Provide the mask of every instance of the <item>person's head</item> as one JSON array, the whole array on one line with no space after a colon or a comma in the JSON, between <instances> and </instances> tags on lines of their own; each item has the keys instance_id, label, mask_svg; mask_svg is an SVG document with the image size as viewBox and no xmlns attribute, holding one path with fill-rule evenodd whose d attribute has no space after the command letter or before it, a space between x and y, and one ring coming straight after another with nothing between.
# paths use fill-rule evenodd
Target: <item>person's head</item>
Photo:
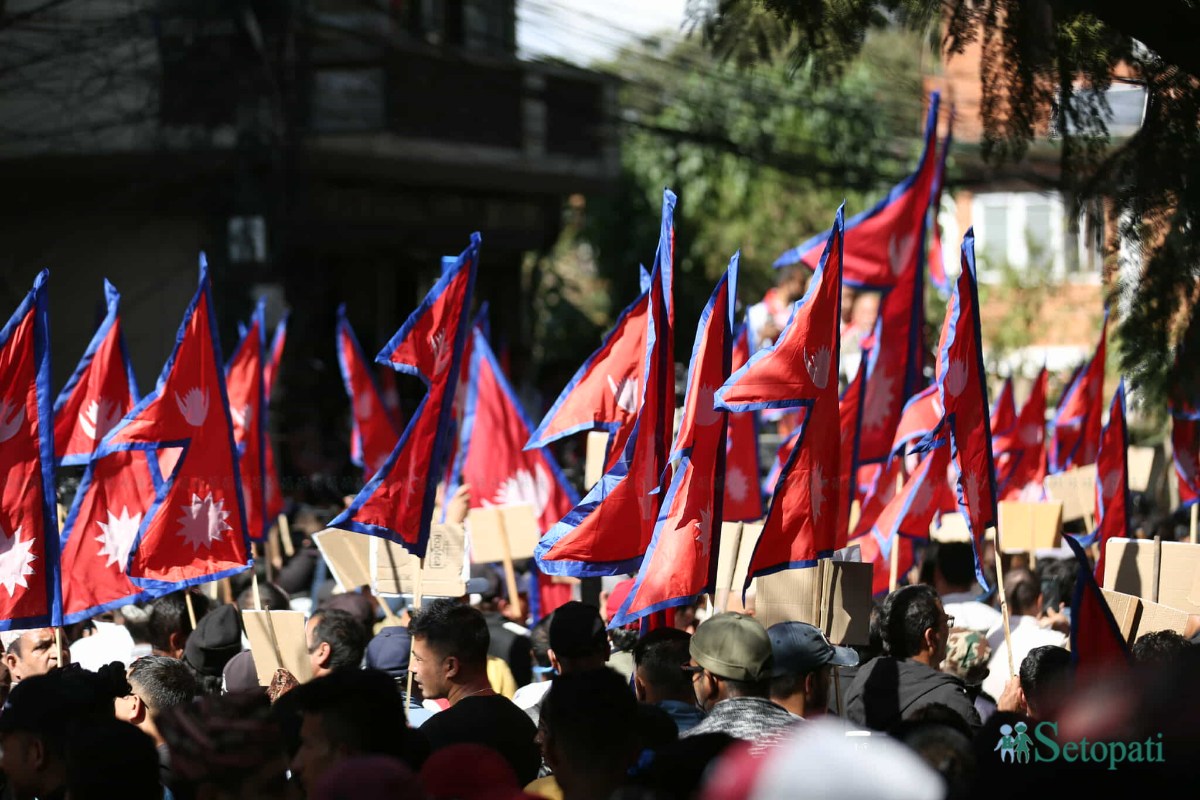
<instances>
[{"instance_id":1,"label":"person's head","mask_svg":"<svg viewBox=\"0 0 1200 800\"><path fill-rule=\"evenodd\" d=\"M366 648L365 663L367 668L380 670L387 673L397 680L406 678L411 658L411 635L405 627L397 626L389 626L384 628L370 640Z\"/></svg>"},{"instance_id":2,"label":"person's head","mask_svg":"<svg viewBox=\"0 0 1200 800\"><path fill-rule=\"evenodd\" d=\"M194 612L198 622L208 611L210 606L210 599L201 593L184 590L165 595L155 599L151 604L148 625L148 632L153 654L179 658L183 657L187 640L193 629L187 608L187 599L184 592L190 593Z\"/></svg>"},{"instance_id":3,"label":"person's head","mask_svg":"<svg viewBox=\"0 0 1200 800\"><path fill-rule=\"evenodd\" d=\"M259 582L259 598L262 610L287 610L291 608L289 595L275 583ZM245 589L237 596L237 607L241 610L256 610L257 606L254 594L254 586Z\"/></svg>"},{"instance_id":4,"label":"person's head","mask_svg":"<svg viewBox=\"0 0 1200 800\"><path fill-rule=\"evenodd\" d=\"M412 746L407 731L403 702L391 676L376 670L341 670L299 686L284 696L288 706L300 714L299 745L290 765L311 798L322 777L343 759L363 755L383 755L405 760L411 756Z\"/></svg>"},{"instance_id":5,"label":"person's head","mask_svg":"<svg viewBox=\"0 0 1200 800\"><path fill-rule=\"evenodd\" d=\"M200 619L185 644L183 661L199 675L215 679L219 684L224 668L229 660L242 651L242 632L240 614L234 606L226 604L217 607Z\"/></svg>"},{"instance_id":6,"label":"person's head","mask_svg":"<svg viewBox=\"0 0 1200 800\"><path fill-rule=\"evenodd\" d=\"M306 642L314 677L321 677L339 669L355 669L361 665L367 642L367 635L360 622L348 612L336 609L318 609L306 623Z\"/></svg>"},{"instance_id":7,"label":"person's head","mask_svg":"<svg viewBox=\"0 0 1200 800\"><path fill-rule=\"evenodd\" d=\"M1041 646L1031 650L1022 661L1019 670L1020 683L1025 705L1031 717L1036 720L1055 719L1059 710L1070 696L1074 673L1069 652L1064 648L1056 646Z\"/></svg>"},{"instance_id":8,"label":"person's head","mask_svg":"<svg viewBox=\"0 0 1200 800\"><path fill-rule=\"evenodd\" d=\"M969 591L975 582L975 556L971 542L939 542L937 546L935 561L934 587L940 595Z\"/></svg>"},{"instance_id":9,"label":"person's head","mask_svg":"<svg viewBox=\"0 0 1200 800\"><path fill-rule=\"evenodd\" d=\"M12 684L16 684L27 678L39 675L43 675L60 666L59 663L54 628L39 628L29 630L5 632L0 641L4 648L3 662L10 672ZM69 662L64 648L64 661Z\"/></svg>"},{"instance_id":10,"label":"person's head","mask_svg":"<svg viewBox=\"0 0 1200 800\"><path fill-rule=\"evenodd\" d=\"M770 698L794 713L804 717L822 714L827 709L832 671L835 667L854 666L859 663L858 655L852 649L834 646L819 628L796 620L774 624L767 631L771 643L773 666L771 673Z\"/></svg>"},{"instance_id":11,"label":"person's head","mask_svg":"<svg viewBox=\"0 0 1200 800\"><path fill-rule=\"evenodd\" d=\"M370 595L357 592L345 592L332 595L321 602L319 606L320 609L335 609L346 612L356 619L368 635L374 626L379 609L377 603Z\"/></svg>"},{"instance_id":12,"label":"person's head","mask_svg":"<svg viewBox=\"0 0 1200 800\"><path fill-rule=\"evenodd\" d=\"M635 726L638 712L636 700L621 676L607 667L559 676L555 679L543 703L540 719L540 732L546 764L552 769L565 797L572 798L583 790L595 795L607 797L622 781L637 755L637 739L629 734Z\"/></svg>"},{"instance_id":13,"label":"person's head","mask_svg":"<svg viewBox=\"0 0 1200 800\"><path fill-rule=\"evenodd\" d=\"M941 670L957 677L969 686L979 686L989 673L988 665L992 650L984 633L968 629L956 628L951 630L948 639L946 656L941 666Z\"/></svg>"},{"instance_id":14,"label":"person's head","mask_svg":"<svg viewBox=\"0 0 1200 800\"><path fill-rule=\"evenodd\" d=\"M919 661L935 668L939 667L945 657L952 619L946 615L936 591L929 585L917 584L900 588L888 595L883 604L884 641L889 654L898 659L910 659Z\"/></svg>"},{"instance_id":15,"label":"person's head","mask_svg":"<svg viewBox=\"0 0 1200 800\"><path fill-rule=\"evenodd\" d=\"M946 780L948 800L969 797L975 772L975 753L969 728L964 733L962 717L951 709L937 704L927 707L932 711L901 723L890 732L893 738L905 745L918 755Z\"/></svg>"},{"instance_id":16,"label":"person's head","mask_svg":"<svg viewBox=\"0 0 1200 800\"><path fill-rule=\"evenodd\" d=\"M559 674L603 668L609 657L609 645L604 623L597 608L575 601L571 601L555 610L549 626L549 656L552 665Z\"/></svg>"},{"instance_id":17,"label":"person's head","mask_svg":"<svg viewBox=\"0 0 1200 800\"><path fill-rule=\"evenodd\" d=\"M478 610L449 599L438 599L413 615L408 628L412 641L410 668L425 697L431 699L446 698L455 686L463 686L486 680L486 666L490 637L485 619Z\"/></svg>"},{"instance_id":18,"label":"person's head","mask_svg":"<svg viewBox=\"0 0 1200 800\"><path fill-rule=\"evenodd\" d=\"M688 664L690 657L689 646L691 635L677 628L657 628L638 640L633 649L634 665L634 687L637 700L644 703L659 703L665 700L672 700L694 703L695 699L689 674L682 668Z\"/></svg>"},{"instance_id":19,"label":"person's head","mask_svg":"<svg viewBox=\"0 0 1200 800\"><path fill-rule=\"evenodd\" d=\"M279 800L287 795L286 774L287 764L278 723L272 718L269 702L263 693L202 696L196 701L169 709L158 716L158 725L169 747L174 782L170 788L178 800Z\"/></svg>"},{"instance_id":20,"label":"person's head","mask_svg":"<svg viewBox=\"0 0 1200 800\"><path fill-rule=\"evenodd\" d=\"M1134 643L1131 652L1135 664L1145 664L1166 665L1178 661L1195 646L1187 639L1175 631L1163 630L1149 633L1139 637Z\"/></svg>"},{"instance_id":21,"label":"person's head","mask_svg":"<svg viewBox=\"0 0 1200 800\"><path fill-rule=\"evenodd\" d=\"M130 693L122 664L112 663L94 673L72 666L27 678L13 688L0 715L0 766L17 797L46 796L63 787L66 781L66 739L71 728L94 721L114 718L114 698Z\"/></svg>"},{"instance_id":22,"label":"person's head","mask_svg":"<svg viewBox=\"0 0 1200 800\"><path fill-rule=\"evenodd\" d=\"M192 671L181 660L168 657L151 655L138 659L130 667L126 675L132 692L115 700L115 713L117 719L130 723L152 738L156 744L163 741L155 723L156 716L169 709L191 702L199 693L198 683Z\"/></svg>"},{"instance_id":23,"label":"person's head","mask_svg":"<svg viewBox=\"0 0 1200 800\"><path fill-rule=\"evenodd\" d=\"M135 644L150 644L149 623L150 610L148 605L141 605L129 604L121 607L120 612L124 626L133 640Z\"/></svg>"},{"instance_id":24,"label":"person's head","mask_svg":"<svg viewBox=\"0 0 1200 800\"><path fill-rule=\"evenodd\" d=\"M1010 569L1004 576L1005 591L1008 605L1012 615L1041 616L1042 595L1040 583L1032 571L1026 568Z\"/></svg>"},{"instance_id":25,"label":"person's head","mask_svg":"<svg viewBox=\"0 0 1200 800\"><path fill-rule=\"evenodd\" d=\"M72 728L66 737L65 754L67 795L72 800L108 800L113 797L123 800L160 800L163 796L158 755L152 738L129 723L111 718L87 721Z\"/></svg>"},{"instance_id":26,"label":"person's head","mask_svg":"<svg viewBox=\"0 0 1200 800\"><path fill-rule=\"evenodd\" d=\"M700 625L689 643L690 660L687 670L692 673L693 690L698 704L707 711L722 700L738 697L768 697L769 677L773 664L771 643L766 631L760 623L752 617L734 612L728 612L713 616Z\"/></svg>"},{"instance_id":27,"label":"person's head","mask_svg":"<svg viewBox=\"0 0 1200 800\"><path fill-rule=\"evenodd\" d=\"M1045 558L1038 560L1036 572L1040 585L1043 600L1042 611L1051 610L1057 611L1060 607L1071 603L1079 566L1076 558L1067 558L1061 559Z\"/></svg>"},{"instance_id":28,"label":"person's head","mask_svg":"<svg viewBox=\"0 0 1200 800\"><path fill-rule=\"evenodd\" d=\"M796 302L802 298L814 273L811 269L801 263L781 267L777 274L777 285L784 296L784 300L789 303Z\"/></svg>"}]
</instances>

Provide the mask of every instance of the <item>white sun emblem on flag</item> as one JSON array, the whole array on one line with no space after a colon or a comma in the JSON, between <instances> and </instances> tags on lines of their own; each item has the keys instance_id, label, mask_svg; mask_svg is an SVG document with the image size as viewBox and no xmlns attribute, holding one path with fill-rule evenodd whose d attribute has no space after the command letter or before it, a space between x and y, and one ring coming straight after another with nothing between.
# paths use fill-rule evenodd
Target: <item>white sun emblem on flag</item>
<instances>
[{"instance_id":1,"label":"white sun emblem on flag","mask_svg":"<svg viewBox=\"0 0 1200 800\"><path fill-rule=\"evenodd\" d=\"M822 345L816 352L811 354L805 351L803 356L806 369L812 381L818 389L823 389L827 386L830 374L831 358L832 358L830 348Z\"/></svg>"},{"instance_id":2,"label":"white sun emblem on flag","mask_svg":"<svg viewBox=\"0 0 1200 800\"><path fill-rule=\"evenodd\" d=\"M83 412L79 413L79 422L86 436L98 442L120 421L122 415L117 404L103 397L91 401Z\"/></svg>"},{"instance_id":3,"label":"white sun emblem on flag","mask_svg":"<svg viewBox=\"0 0 1200 800\"><path fill-rule=\"evenodd\" d=\"M637 394L638 380L634 377L623 377L618 381L614 381L612 376L608 375L607 380L617 406L623 411L629 414L636 414L638 403Z\"/></svg>"},{"instance_id":4,"label":"white sun emblem on flag","mask_svg":"<svg viewBox=\"0 0 1200 800\"><path fill-rule=\"evenodd\" d=\"M18 401L0 400L0 443L12 438L19 429L24 419L24 406Z\"/></svg>"},{"instance_id":5,"label":"white sun emblem on flag","mask_svg":"<svg viewBox=\"0 0 1200 800\"><path fill-rule=\"evenodd\" d=\"M707 427L717 423L721 412L714 410L714 396L716 388L710 385L705 384L700 387L695 416L696 425L700 427Z\"/></svg>"},{"instance_id":6,"label":"white sun emblem on flag","mask_svg":"<svg viewBox=\"0 0 1200 800\"><path fill-rule=\"evenodd\" d=\"M899 276L911 260L916 238L913 232L898 236L894 234L889 238L888 247L889 262L893 275Z\"/></svg>"},{"instance_id":7,"label":"white sun emblem on flag","mask_svg":"<svg viewBox=\"0 0 1200 800\"><path fill-rule=\"evenodd\" d=\"M825 497L825 490L828 484L823 474L822 467L818 464L812 470L810 474L810 493L814 519L820 518Z\"/></svg>"},{"instance_id":8,"label":"white sun emblem on flag","mask_svg":"<svg viewBox=\"0 0 1200 800\"><path fill-rule=\"evenodd\" d=\"M194 493L190 503L181 506L183 514L177 521L182 525L178 533L196 551L202 546L209 550L213 542L222 540L221 533L232 529L225 521L230 513L224 510L224 500L214 501L210 491L203 499Z\"/></svg>"},{"instance_id":9,"label":"white sun emblem on flag","mask_svg":"<svg viewBox=\"0 0 1200 800\"><path fill-rule=\"evenodd\" d=\"M450 364L453 357L453 343L451 338L446 336L444 331L438 330L429 337L429 343L434 360L434 375L441 375Z\"/></svg>"},{"instance_id":10,"label":"white sun emblem on flag","mask_svg":"<svg viewBox=\"0 0 1200 800\"><path fill-rule=\"evenodd\" d=\"M537 464L535 468L536 476L526 469L518 469L515 474L505 479L497 489L492 502L484 501L484 506L527 504L534 508L536 516L540 517L550 499L551 487L549 475L541 464Z\"/></svg>"},{"instance_id":11,"label":"white sun emblem on flag","mask_svg":"<svg viewBox=\"0 0 1200 800\"><path fill-rule=\"evenodd\" d=\"M867 384L863 415L863 426L871 432L882 428L894 401L894 391L895 377L882 369L876 374L871 377Z\"/></svg>"},{"instance_id":12,"label":"white sun emblem on flag","mask_svg":"<svg viewBox=\"0 0 1200 800\"><path fill-rule=\"evenodd\" d=\"M749 488L749 482L745 474L740 468L735 466L727 470L725 478L725 488L729 496L737 502L741 502L745 500L748 494Z\"/></svg>"},{"instance_id":13,"label":"white sun emblem on flag","mask_svg":"<svg viewBox=\"0 0 1200 800\"><path fill-rule=\"evenodd\" d=\"M96 522L103 533L95 539L102 545L98 555L107 558L105 567L117 565L119 570L124 574L131 549L142 519L142 514L129 515L128 508L123 506L119 516L114 516L111 510L106 510L108 522Z\"/></svg>"},{"instance_id":14,"label":"white sun emblem on flag","mask_svg":"<svg viewBox=\"0 0 1200 800\"><path fill-rule=\"evenodd\" d=\"M968 373L966 365L962 360L956 359L949 364L944 380L944 385L953 397L957 397L962 393L966 386Z\"/></svg>"},{"instance_id":15,"label":"white sun emblem on flag","mask_svg":"<svg viewBox=\"0 0 1200 800\"><path fill-rule=\"evenodd\" d=\"M1121 482L1121 475L1119 470L1112 470L1105 474L1102 480L1103 497L1107 500L1115 496Z\"/></svg>"},{"instance_id":16,"label":"white sun emblem on flag","mask_svg":"<svg viewBox=\"0 0 1200 800\"><path fill-rule=\"evenodd\" d=\"M27 577L34 574L32 563L37 557L30 552L34 542L33 538L21 540L22 526L18 526L10 537L0 527L0 582L7 591L10 599L15 595L16 587L28 588Z\"/></svg>"},{"instance_id":17,"label":"white sun emblem on flag","mask_svg":"<svg viewBox=\"0 0 1200 800\"><path fill-rule=\"evenodd\" d=\"M195 427L202 426L208 413L209 401L207 392L195 387L185 393L182 398L177 391L175 397L180 413L189 424Z\"/></svg>"},{"instance_id":18,"label":"white sun emblem on flag","mask_svg":"<svg viewBox=\"0 0 1200 800\"><path fill-rule=\"evenodd\" d=\"M712 514L710 509L702 509L700 512L700 519L696 520L693 524L697 531L695 541L700 545L702 556L708 556L710 552L712 528Z\"/></svg>"}]
</instances>

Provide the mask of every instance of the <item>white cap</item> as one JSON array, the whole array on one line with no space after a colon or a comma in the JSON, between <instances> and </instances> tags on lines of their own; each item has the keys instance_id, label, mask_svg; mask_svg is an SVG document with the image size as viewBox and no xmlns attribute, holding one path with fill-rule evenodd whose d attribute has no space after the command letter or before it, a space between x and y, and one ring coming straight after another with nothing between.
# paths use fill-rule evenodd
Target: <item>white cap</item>
<instances>
[{"instance_id":1,"label":"white cap","mask_svg":"<svg viewBox=\"0 0 1200 800\"><path fill-rule=\"evenodd\" d=\"M2 652L7 653L13 643L22 637L26 631L24 630L7 630L0 633L0 645L2 645Z\"/></svg>"}]
</instances>

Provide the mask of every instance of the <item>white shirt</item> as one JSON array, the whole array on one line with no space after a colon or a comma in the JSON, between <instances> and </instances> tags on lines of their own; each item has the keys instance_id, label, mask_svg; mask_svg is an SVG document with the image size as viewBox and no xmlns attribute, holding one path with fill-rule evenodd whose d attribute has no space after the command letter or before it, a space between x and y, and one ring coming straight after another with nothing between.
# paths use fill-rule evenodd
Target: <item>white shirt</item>
<instances>
[{"instance_id":1,"label":"white shirt","mask_svg":"<svg viewBox=\"0 0 1200 800\"><path fill-rule=\"evenodd\" d=\"M1067 636L1051 629L1039 627L1037 618L1030 616L1012 616L1010 620L1010 630L1013 652L1013 667L1019 675L1021 663L1031 650L1041 646L1051 646L1067 647ZM1005 639L1002 623L988 633L988 641L992 648L992 655L989 661L989 673L982 683L982 689L994 699L999 700L1010 677L1008 663L1008 649Z\"/></svg>"},{"instance_id":2,"label":"white shirt","mask_svg":"<svg viewBox=\"0 0 1200 800\"><path fill-rule=\"evenodd\" d=\"M979 631L988 632L1002 624L1002 614L994 608L977 600L969 591L960 593L948 593L942 597L943 607L946 614L955 618L954 627L963 628Z\"/></svg>"},{"instance_id":3,"label":"white shirt","mask_svg":"<svg viewBox=\"0 0 1200 800\"><path fill-rule=\"evenodd\" d=\"M90 671L96 671L101 667L114 661L119 661L127 667L133 662L134 643L132 637L123 625L100 621L95 621L96 630L92 635L79 640L70 647L71 661Z\"/></svg>"},{"instance_id":4,"label":"white shirt","mask_svg":"<svg viewBox=\"0 0 1200 800\"><path fill-rule=\"evenodd\" d=\"M536 727L539 723L541 706L552 685L551 679L535 683L528 684L519 688L514 695L513 702L531 718Z\"/></svg>"}]
</instances>

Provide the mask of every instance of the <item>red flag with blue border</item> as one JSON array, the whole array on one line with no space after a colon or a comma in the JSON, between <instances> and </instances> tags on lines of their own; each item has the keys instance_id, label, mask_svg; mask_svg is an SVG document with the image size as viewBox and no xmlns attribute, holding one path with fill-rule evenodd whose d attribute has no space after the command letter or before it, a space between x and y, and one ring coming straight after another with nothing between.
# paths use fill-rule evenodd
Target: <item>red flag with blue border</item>
<instances>
[{"instance_id":1,"label":"red flag with blue border","mask_svg":"<svg viewBox=\"0 0 1200 800\"><path fill-rule=\"evenodd\" d=\"M1048 456L1050 473L1056 474L1072 468L1094 464L1099 448L1103 409L1103 389L1106 353L1107 312L1098 345L1092 360L1078 371L1061 398L1051 425L1051 437Z\"/></svg>"},{"instance_id":2,"label":"red flag with blue border","mask_svg":"<svg viewBox=\"0 0 1200 800\"><path fill-rule=\"evenodd\" d=\"M1048 374L1044 367L1035 380L1028 399L1022 408L1015 423L1008 432L993 436L993 449L996 454L997 484L1000 500L1015 500L1041 494L1042 484L1046 476L1045 429L1045 420Z\"/></svg>"},{"instance_id":3,"label":"red flag with blue border","mask_svg":"<svg viewBox=\"0 0 1200 800\"><path fill-rule=\"evenodd\" d=\"M1111 402L1109 421L1103 430L1096 465L1095 517L1097 525L1097 539L1099 551L1096 567L1096 579L1103 582L1106 545L1111 538L1125 538L1129 536L1129 511L1131 507L1127 456L1128 444L1128 433L1125 410L1125 387L1122 379Z\"/></svg>"},{"instance_id":4,"label":"red flag with blue border","mask_svg":"<svg viewBox=\"0 0 1200 800\"><path fill-rule=\"evenodd\" d=\"M762 519L764 512L759 477L761 473L758 436L759 432L758 412L728 413L727 434L726 465L723 506L723 520L748 522ZM735 334L731 371L739 369L750 359L749 326L743 323Z\"/></svg>"},{"instance_id":5,"label":"red flag with blue border","mask_svg":"<svg viewBox=\"0 0 1200 800\"><path fill-rule=\"evenodd\" d=\"M265 447L264 456L266 473L265 486L267 520L275 520L284 512L284 501L276 458L274 445L269 436L269 428L264 424ZM286 339L288 315L286 313L283 318L277 325L273 336L269 355L264 372L264 377L268 419L270 414L269 405L281 361Z\"/></svg>"},{"instance_id":6,"label":"red flag with blue border","mask_svg":"<svg viewBox=\"0 0 1200 800\"><path fill-rule=\"evenodd\" d=\"M251 318L250 324L235 350L226 369L226 384L234 430L234 439L239 455L239 470L250 538L254 541L264 541L274 518L267 515L266 451L268 450L265 431L266 409L266 375L265 304L260 300Z\"/></svg>"},{"instance_id":7,"label":"red flag with blue border","mask_svg":"<svg viewBox=\"0 0 1200 800\"><path fill-rule=\"evenodd\" d=\"M1077 681L1112 671L1125 669L1131 665L1129 650L1109 607L1093 574L1084 548L1073 536L1067 535L1062 538L1072 551L1079 565L1071 608L1070 651Z\"/></svg>"},{"instance_id":8,"label":"red flag with blue border","mask_svg":"<svg viewBox=\"0 0 1200 800\"><path fill-rule=\"evenodd\" d=\"M399 434L386 410L378 385L346 315L345 304L338 306L336 338L338 360L344 386L351 405L351 462L364 469L364 475L368 480L377 473L394 449L399 438Z\"/></svg>"}]
</instances>

